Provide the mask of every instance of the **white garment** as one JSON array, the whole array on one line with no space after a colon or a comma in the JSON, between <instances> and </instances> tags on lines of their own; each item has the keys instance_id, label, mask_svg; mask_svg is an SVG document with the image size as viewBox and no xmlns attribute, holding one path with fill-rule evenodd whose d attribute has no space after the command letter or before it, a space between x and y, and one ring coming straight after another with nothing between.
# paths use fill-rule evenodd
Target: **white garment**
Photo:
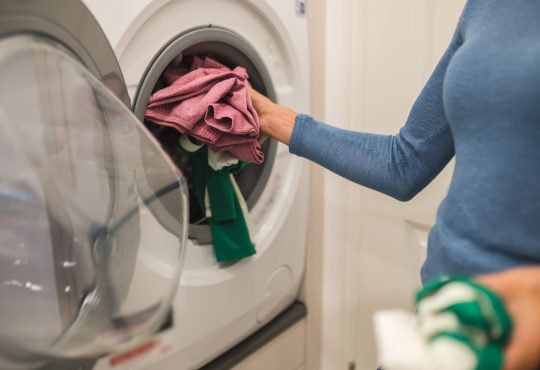
<instances>
[{"instance_id":1,"label":"white garment","mask_svg":"<svg viewBox=\"0 0 540 370\"><path fill-rule=\"evenodd\" d=\"M455 313L444 309L459 303L477 302L477 293L470 285L462 282L454 282L440 288L434 295L423 298L417 305L417 314L397 310L376 312L374 316L375 331L379 353L379 360L384 370L469 370L477 368L478 360L476 354L464 342L443 336L436 338L436 333L451 332L459 332L461 324ZM486 333L469 330L467 335L477 343L486 343L489 339Z\"/></svg>"},{"instance_id":2,"label":"white garment","mask_svg":"<svg viewBox=\"0 0 540 370\"><path fill-rule=\"evenodd\" d=\"M208 147L208 164L213 170L218 171L224 168L229 166L238 164L238 159L233 157L228 154L224 152L215 152ZM179 139L179 143L182 148L189 152L194 152L200 149L205 144L197 144L193 143L187 135L181 135Z\"/></svg>"},{"instance_id":3,"label":"white garment","mask_svg":"<svg viewBox=\"0 0 540 370\"><path fill-rule=\"evenodd\" d=\"M229 166L238 164L238 159L233 157L228 154L224 152L215 152L208 148L208 163L210 167L216 171L218 171L224 168Z\"/></svg>"},{"instance_id":4,"label":"white garment","mask_svg":"<svg viewBox=\"0 0 540 370\"><path fill-rule=\"evenodd\" d=\"M421 333L418 327L418 322L414 314L399 310L377 311L374 316L375 331L379 357L379 362L383 370L464 370L475 369L477 362L475 354L467 347L461 343L447 338L442 338L429 343Z\"/></svg>"},{"instance_id":5,"label":"white garment","mask_svg":"<svg viewBox=\"0 0 540 370\"><path fill-rule=\"evenodd\" d=\"M384 370L434 370L430 365L431 361L427 352L427 345L416 329L416 321L414 315L405 311L395 310L390 310L386 311L379 311L374 314L374 322L379 362Z\"/></svg>"},{"instance_id":6,"label":"white garment","mask_svg":"<svg viewBox=\"0 0 540 370\"><path fill-rule=\"evenodd\" d=\"M187 135L181 135L179 138L179 145L184 149L189 152L195 152L201 148L205 144L196 144L192 141L190 139Z\"/></svg>"}]
</instances>

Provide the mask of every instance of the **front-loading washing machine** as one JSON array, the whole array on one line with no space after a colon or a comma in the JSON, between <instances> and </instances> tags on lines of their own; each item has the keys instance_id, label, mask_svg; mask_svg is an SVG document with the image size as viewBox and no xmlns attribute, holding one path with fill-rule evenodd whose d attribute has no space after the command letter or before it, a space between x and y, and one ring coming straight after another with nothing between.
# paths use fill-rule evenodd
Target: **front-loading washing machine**
<instances>
[{"instance_id":1,"label":"front-loading washing machine","mask_svg":"<svg viewBox=\"0 0 540 370\"><path fill-rule=\"evenodd\" d=\"M217 264L213 253L210 229L191 202L189 236L186 252L185 267L173 305L170 326L153 339L160 341L142 355L125 362L126 369L196 369L230 348L267 323L296 299L304 270L308 212L308 177L306 163L289 153L286 146L270 140L263 145L266 159L262 165L249 167L239 174L237 181L248 205L257 252L253 257L230 264ZM309 108L309 71L307 25L303 0L118 0L114 1L84 0L104 30L116 54L126 81L134 112L143 121L149 95L161 86L160 77L168 65L181 63L183 59L196 55L209 56L230 67L243 66L247 70L252 86L277 101L305 113ZM171 130L159 130L150 122L144 122L167 150L170 139L176 134ZM118 356L100 360L96 369L119 368L111 365ZM186 175L190 167L184 168L182 154L168 152Z\"/></svg>"},{"instance_id":2,"label":"front-loading washing machine","mask_svg":"<svg viewBox=\"0 0 540 370\"><path fill-rule=\"evenodd\" d=\"M177 290L188 233L188 201L187 186L180 172L155 139L131 111L123 78L114 53L101 29L89 11L79 0L5 0L0 3L0 370L32 369L48 366L56 370L90 368L77 358L94 358L118 349L129 348L154 334L163 324Z\"/></svg>"},{"instance_id":3,"label":"front-loading washing machine","mask_svg":"<svg viewBox=\"0 0 540 370\"><path fill-rule=\"evenodd\" d=\"M54 94L37 94L35 99L12 105L19 114L31 114L31 105L48 111L43 127L58 119L65 123L61 131L41 129L36 141L50 142L59 147L55 167L47 167L54 180L38 182L58 184L35 199L46 199L43 216L56 214L48 230L56 239L50 242L52 252L33 261L37 265L47 257L54 266L47 281L56 287L52 296L64 303L51 310L70 314L54 326L57 333L62 327L75 339L78 332L71 329L83 307L101 307L92 288L105 296L111 323L122 329L114 332L97 330L87 350L56 351L35 354L37 364L49 356L60 358L107 351L118 343L128 350L87 363L94 369L196 369L227 350L263 326L295 300L304 270L308 208L307 171L303 162L289 154L286 147L269 140L263 146L266 157L264 164L249 167L238 175L237 182L248 204L257 252L253 257L233 263L219 264L215 261L210 231L203 217L198 217L196 208L185 212L189 190L181 174L183 158L163 154L170 132L158 132L146 121L146 129L125 117L126 112L105 115L117 126L107 123L97 127L115 127L118 133L103 136L102 130L85 137L84 124L89 112L106 110L107 104L96 98L95 89L64 89L63 74L48 66L39 73L40 82L62 81ZM129 92L134 114L142 121L148 97L160 85L160 75L167 66L193 55L209 55L229 66L241 65L247 69L252 85L275 100L301 111L308 111L308 77L307 33L303 2L295 1L231 0L85 1L113 45L121 70L101 32L76 1L53 0L46 3L33 1L3 1L1 35L6 38L22 33L34 40L40 37L53 41L54 47L80 63L127 104ZM90 253L77 257L88 265L82 277L70 277L74 267L84 263L64 257L82 239L64 231L65 223L70 231L82 219L84 227L78 232L93 236L86 239ZM31 295L45 294L42 286L26 279L8 278L11 270L3 269L6 273L3 289L17 289ZM83 145L97 141L103 147L90 153L108 153L102 157L80 158L73 154L89 152ZM6 69L4 86L19 86L25 80ZM29 266L33 264L15 253L10 263L14 266ZM137 230L114 239L107 230L127 230L129 225ZM51 368L70 368L71 364L61 360ZM18 96L31 98L34 84ZM124 346L148 337L146 342L134 348ZM125 316L112 314L118 305L126 311ZM110 253L102 257L103 245L110 245ZM30 57L38 66L45 56ZM98 164L86 171L78 171L93 162ZM89 315L99 328L97 314ZM10 327L15 329L20 322L13 319ZM96 171L100 171L102 183L95 179ZM57 335L64 343L71 337ZM44 56L55 54L45 47ZM135 130L137 138L126 139ZM83 328L93 327L87 319ZM109 263L97 263L107 256ZM16 304L9 311L16 316ZM44 317L31 312L37 320ZM182 259L184 269L179 279ZM103 268L92 270L93 264Z\"/></svg>"}]
</instances>

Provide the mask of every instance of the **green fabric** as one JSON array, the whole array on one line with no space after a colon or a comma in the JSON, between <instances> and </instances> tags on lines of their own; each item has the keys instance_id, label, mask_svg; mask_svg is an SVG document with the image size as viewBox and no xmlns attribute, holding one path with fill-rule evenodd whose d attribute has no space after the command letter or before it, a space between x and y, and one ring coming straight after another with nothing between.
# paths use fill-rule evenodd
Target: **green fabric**
<instances>
[{"instance_id":1,"label":"green fabric","mask_svg":"<svg viewBox=\"0 0 540 370\"><path fill-rule=\"evenodd\" d=\"M230 175L245 167L244 163L227 167L217 171L213 170L208 164L208 151L206 145L195 152L190 153L192 162L192 178L200 208L206 211L205 200L205 192L208 191L211 215L208 219L211 230L216 258L220 262L236 260L250 256L256 253L239 200L235 192Z\"/></svg>"},{"instance_id":2,"label":"green fabric","mask_svg":"<svg viewBox=\"0 0 540 370\"><path fill-rule=\"evenodd\" d=\"M504 348L509 341L512 331L512 322L503 302L494 292L472 280L463 278L446 278L428 284L416 294L416 300L417 312L423 312L424 310L419 309L425 300L438 294L445 294L443 288L461 285L471 290L473 299L465 301L458 300L454 301L450 300L445 301L445 305L436 312L431 312L419 318L420 321L429 319L434 315L452 313L457 319L458 327L440 331L432 335L427 340L432 343L437 340L443 338L455 340L466 346L476 355L477 365L473 370L497 370L502 369Z\"/></svg>"}]
</instances>

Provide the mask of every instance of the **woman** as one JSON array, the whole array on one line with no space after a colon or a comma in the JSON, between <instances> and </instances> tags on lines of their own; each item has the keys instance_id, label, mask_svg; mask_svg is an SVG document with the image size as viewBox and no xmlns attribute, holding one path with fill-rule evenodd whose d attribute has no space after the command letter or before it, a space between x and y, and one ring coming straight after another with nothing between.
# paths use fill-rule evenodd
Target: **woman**
<instances>
[{"instance_id":1,"label":"woman","mask_svg":"<svg viewBox=\"0 0 540 370\"><path fill-rule=\"evenodd\" d=\"M482 279L505 297L516 322L516 328L506 361L506 369L534 369L540 362L540 268L518 268L527 265L540 264L540 0L470 0L464 10L450 45L415 103L403 128L394 136L377 135L337 129L273 103L262 95L252 91L253 103L260 116L262 133L289 145L292 153L308 158L357 183L379 191L403 201L409 200L430 183L455 154L456 164L449 192L439 208L436 223L429 236L427 259L422 269L422 280L427 282L441 275L469 276L500 272L513 267L515 271L490 276ZM523 323L519 310L527 310L531 315L534 330ZM538 309L534 315L529 311L531 307Z\"/></svg>"}]
</instances>

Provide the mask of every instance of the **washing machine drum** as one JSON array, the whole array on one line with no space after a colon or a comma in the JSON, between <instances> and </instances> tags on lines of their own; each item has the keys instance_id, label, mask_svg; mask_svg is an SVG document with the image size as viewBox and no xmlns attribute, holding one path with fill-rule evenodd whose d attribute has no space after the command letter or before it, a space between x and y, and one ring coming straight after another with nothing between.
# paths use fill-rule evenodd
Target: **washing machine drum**
<instances>
[{"instance_id":1,"label":"washing machine drum","mask_svg":"<svg viewBox=\"0 0 540 370\"><path fill-rule=\"evenodd\" d=\"M58 41L44 35L11 33L0 38L0 368L33 368L53 358L84 357L105 353L144 338L156 330L168 312L181 272L183 250L187 235L187 203L186 186L179 172L123 102Z\"/></svg>"}]
</instances>

